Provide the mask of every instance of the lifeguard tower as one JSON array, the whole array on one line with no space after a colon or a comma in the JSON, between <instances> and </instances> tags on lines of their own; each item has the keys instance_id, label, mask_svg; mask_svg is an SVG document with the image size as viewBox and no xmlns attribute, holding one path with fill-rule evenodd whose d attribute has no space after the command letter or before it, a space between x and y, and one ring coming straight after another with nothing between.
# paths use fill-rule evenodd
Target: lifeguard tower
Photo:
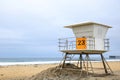
<instances>
[{"instance_id":1,"label":"lifeguard tower","mask_svg":"<svg viewBox=\"0 0 120 80\"><path fill-rule=\"evenodd\" d=\"M64 38L59 39L59 50L65 54L63 59L61 63L62 64L62 68L65 68L66 63L69 58L69 61L72 57L69 56L74 55L79 55L79 57L77 65L79 68L79 69L83 70L84 66L87 73L88 75L89 69L89 64L91 69L91 71L94 72L93 69L90 59L89 55L92 55L97 54L101 56L101 61L102 61L105 72L106 74L110 73L108 72L109 70L112 74L112 71L104 57L103 54L104 53L108 51L109 51L109 39L106 39L106 34L109 28L113 28L112 27L107 25L93 22L86 22L84 23L76 24L65 26L64 27L64 28L68 28L72 29L73 32L75 36L76 37ZM83 58L83 55L85 55L85 58ZM85 62L85 66L84 64Z\"/></svg>"}]
</instances>

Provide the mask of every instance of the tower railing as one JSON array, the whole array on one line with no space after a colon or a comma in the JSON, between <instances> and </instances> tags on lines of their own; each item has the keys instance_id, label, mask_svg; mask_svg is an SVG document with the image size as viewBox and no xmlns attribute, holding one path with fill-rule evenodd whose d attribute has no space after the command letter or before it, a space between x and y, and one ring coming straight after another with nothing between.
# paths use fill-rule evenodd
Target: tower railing
<instances>
[{"instance_id":1,"label":"tower railing","mask_svg":"<svg viewBox=\"0 0 120 80\"><path fill-rule=\"evenodd\" d=\"M62 50L77 50L76 47L76 38L74 37L70 37L68 38L59 38L59 48L60 52ZM90 50L95 50L95 38L91 37L87 37L86 44L87 48L85 49ZM109 39L104 39L104 50L108 51L110 46L109 45Z\"/></svg>"},{"instance_id":2,"label":"tower railing","mask_svg":"<svg viewBox=\"0 0 120 80\"><path fill-rule=\"evenodd\" d=\"M108 38L106 39L104 39L104 49L108 51L110 50L110 46L109 43L110 43Z\"/></svg>"}]
</instances>

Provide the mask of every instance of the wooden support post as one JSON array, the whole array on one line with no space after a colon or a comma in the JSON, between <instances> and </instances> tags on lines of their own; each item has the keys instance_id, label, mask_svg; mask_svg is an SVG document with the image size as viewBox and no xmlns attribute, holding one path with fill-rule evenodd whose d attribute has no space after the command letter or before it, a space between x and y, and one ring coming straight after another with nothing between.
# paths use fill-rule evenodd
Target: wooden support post
<instances>
[{"instance_id":1,"label":"wooden support post","mask_svg":"<svg viewBox=\"0 0 120 80\"><path fill-rule=\"evenodd\" d=\"M87 72L87 77L88 75L88 61L89 57L87 53L86 55L86 59L87 63L86 62L87 68L86 66Z\"/></svg>"},{"instance_id":2,"label":"wooden support post","mask_svg":"<svg viewBox=\"0 0 120 80\"><path fill-rule=\"evenodd\" d=\"M106 75L108 73L105 62L104 63L104 58L101 52L100 56L101 54L101 57L104 68Z\"/></svg>"},{"instance_id":3,"label":"wooden support post","mask_svg":"<svg viewBox=\"0 0 120 80\"><path fill-rule=\"evenodd\" d=\"M109 65L103 56L104 60L104 61L108 67L111 72L112 74L113 72Z\"/></svg>"},{"instance_id":4,"label":"wooden support post","mask_svg":"<svg viewBox=\"0 0 120 80\"><path fill-rule=\"evenodd\" d=\"M62 68L64 68L65 64L65 63L67 56L68 52L67 54L66 52L64 58Z\"/></svg>"},{"instance_id":5,"label":"wooden support post","mask_svg":"<svg viewBox=\"0 0 120 80\"><path fill-rule=\"evenodd\" d=\"M80 54L80 60L79 58L80 62L80 69L82 69L82 62L83 58L82 60L82 54Z\"/></svg>"}]
</instances>

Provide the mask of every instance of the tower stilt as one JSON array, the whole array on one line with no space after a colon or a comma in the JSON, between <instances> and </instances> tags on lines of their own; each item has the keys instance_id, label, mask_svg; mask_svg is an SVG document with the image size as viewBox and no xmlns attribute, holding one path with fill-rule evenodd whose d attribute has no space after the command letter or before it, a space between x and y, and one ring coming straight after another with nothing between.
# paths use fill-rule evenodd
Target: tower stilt
<instances>
[{"instance_id":1,"label":"tower stilt","mask_svg":"<svg viewBox=\"0 0 120 80\"><path fill-rule=\"evenodd\" d=\"M108 73L104 60L104 58L102 54L100 54L101 56L102 61L104 68L106 75Z\"/></svg>"},{"instance_id":2,"label":"tower stilt","mask_svg":"<svg viewBox=\"0 0 120 80\"><path fill-rule=\"evenodd\" d=\"M65 66L65 63L67 56L68 53L66 53L64 57L63 64L62 63L62 68L66 67Z\"/></svg>"}]
</instances>

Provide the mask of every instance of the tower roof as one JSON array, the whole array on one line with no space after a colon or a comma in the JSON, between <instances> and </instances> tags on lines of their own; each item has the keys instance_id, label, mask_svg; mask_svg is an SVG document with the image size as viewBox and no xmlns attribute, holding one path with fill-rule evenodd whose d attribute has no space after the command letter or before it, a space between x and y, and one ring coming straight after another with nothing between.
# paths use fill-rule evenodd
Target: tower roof
<instances>
[{"instance_id":1,"label":"tower roof","mask_svg":"<svg viewBox=\"0 0 120 80\"><path fill-rule=\"evenodd\" d=\"M84 22L82 23L74 24L66 26L63 27L66 28L71 28L79 26L80 28L80 26L93 25L98 25L103 26L108 28L112 28L112 27L105 24L98 23L94 22Z\"/></svg>"}]
</instances>

